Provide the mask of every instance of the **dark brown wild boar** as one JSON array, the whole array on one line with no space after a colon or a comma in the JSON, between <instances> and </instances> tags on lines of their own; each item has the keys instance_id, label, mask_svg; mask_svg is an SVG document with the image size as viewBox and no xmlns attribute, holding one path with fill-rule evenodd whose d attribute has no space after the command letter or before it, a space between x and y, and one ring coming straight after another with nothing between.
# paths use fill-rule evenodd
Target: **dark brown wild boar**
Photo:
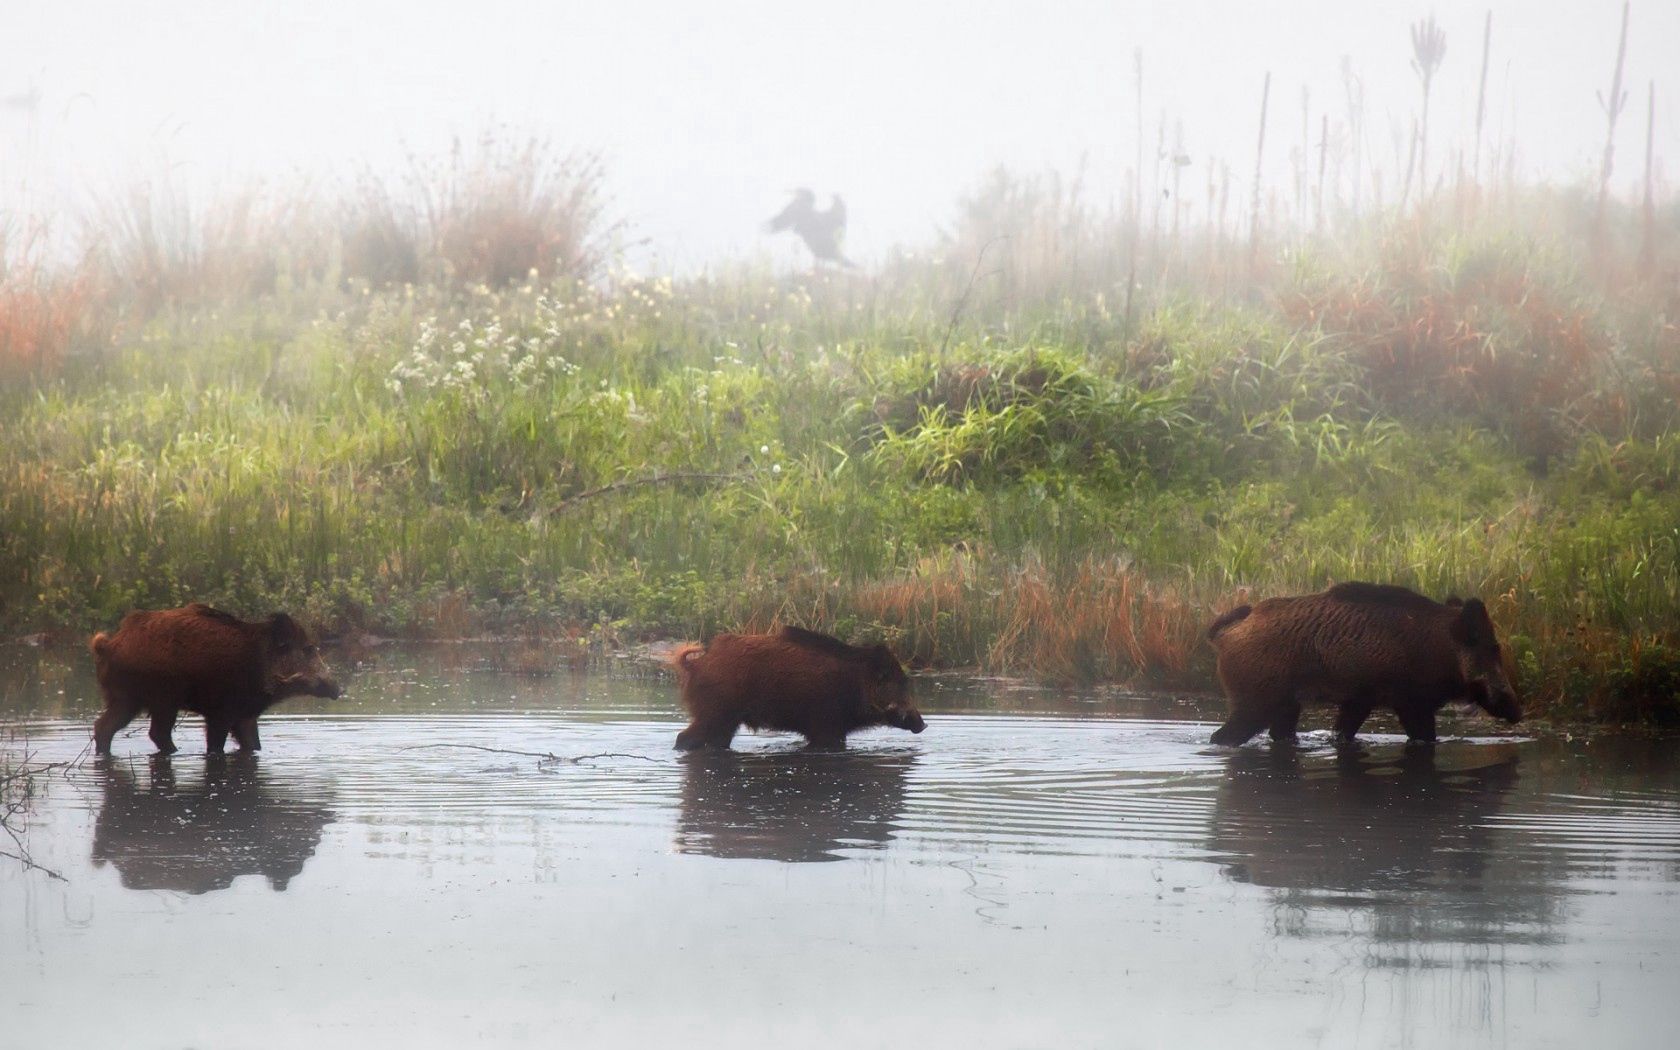
<instances>
[{"instance_id":1,"label":"dark brown wild boar","mask_svg":"<svg viewBox=\"0 0 1680 1050\"><path fill-rule=\"evenodd\" d=\"M176 751L171 732L181 709L204 716L208 752L221 752L231 731L242 749L260 750L256 718L271 705L290 696L307 695L336 698L341 692L307 632L289 616L280 612L263 621L247 622L201 603L176 609L128 613L114 634L96 633L90 644L105 705L93 728L97 753L109 754L113 737L142 711L151 712L150 738L165 755Z\"/></svg>"},{"instance_id":2,"label":"dark brown wild boar","mask_svg":"<svg viewBox=\"0 0 1680 1050\"><path fill-rule=\"evenodd\" d=\"M1504 672L1499 641L1481 600L1439 603L1401 587L1347 582L1319 594L1267 599L1252 607L1244 605L1217 618L1207 631L1216 654L1218 675L1232 706L1229 720L1212 736L1213 743L1236 746L1267 728L1275 741L1293 739L1304 702L1331 703L1339 708L1335 729L1338 740L1351 741L1374 708L1392 707L1411 741L1435 741L1436 712L1449 701L1473 703L1509 723L1521 720L1521 705Z\"/></svg>"},{"instance_id":3,"label":"dark brown wild boar","mask_svg":"<svg viewBox=\"0 0 1680 1050\"><path fill-rule=\"evenodd\" d=\"M901 665L885 645L857 648L829 636L794 627L784 627L779 633L764 635L720 634L708 644L682 646L669 658L680 679L683 704L692 721L679 735L675 747L686 750L703 746L728 747L740 726L802 733L813 747L840 747L853 730L881 724L920 733L926 724L909 698L909 681Z\"/></svg>"}]
</instances>

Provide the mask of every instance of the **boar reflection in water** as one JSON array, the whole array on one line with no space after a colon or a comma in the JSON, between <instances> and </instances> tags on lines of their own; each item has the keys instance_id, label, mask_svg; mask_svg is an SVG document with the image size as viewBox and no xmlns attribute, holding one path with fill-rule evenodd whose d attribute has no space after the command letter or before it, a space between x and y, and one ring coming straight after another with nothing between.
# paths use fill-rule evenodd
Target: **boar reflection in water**
<instances>
[{"instance_id":1,"label":"boar reflection in water","mask_svg":"<svg viewBox=\"0 0 1680 1050\"><path fill-rule=\"evenodd\" d=\"M802 751L759 754L700 750L684 756L677 848L681 852L725 857L795 862L843 860L842 849L881 848L891 840L905 805L906 781L916 757L913 753L819 752Z\"/></svg>"},{"instance_id":2,"label":"boar reflection in water","mask_svg":"<svg viewBox=\"0 0 1680 1050\"><path fill-rule=\"evenodd\" d=\"M1346 912L1369 910L1374 939L1399 945L1430 943L1546 942L1557 919L1560 874L1512 839L1521 833L1502 827L1497 819L1518 779L1517 745L1448 745L1441 749L1396 746L1369 753L1343 748L1334 755L1303 755L1295 749L1248 749L1232 755L1216 800L1209 847L1233 880L1278 891L1288 934L1346 936ZM1315 932L1310 922L1314 914L1329 920ZM1511 927L1531 927L1524 935Z\"/></svg>"},{"instance_id":3,"label":"boar reflection in water","mask_svg":"<svg viewBox=\"0 0 1680 1050\"><path fill-rule=\"evenodd\" d=\"M196 894L228 888L240 875L261 874L274 890L284 890L317 850L325 827L335 819L332 811L265 779L255 756L208 756L200 762L177 761L165 756L151 756L149 779L141 787L129 763L107 763L101 771L103 797L95 827L92 857L97 867L113 864L127 889L168 890ZM202 776L183 781L177 780L177 769L202 769Z\"/></svg>"}]
</instances>

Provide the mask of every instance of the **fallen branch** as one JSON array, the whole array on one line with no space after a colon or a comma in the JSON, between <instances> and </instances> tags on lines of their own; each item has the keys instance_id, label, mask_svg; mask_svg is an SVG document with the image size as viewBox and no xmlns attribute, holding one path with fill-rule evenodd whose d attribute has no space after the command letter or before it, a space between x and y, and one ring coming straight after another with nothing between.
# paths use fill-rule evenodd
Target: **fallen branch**
<instances>
[{"instance_id":1,"label":"fallen branch","mask_svg":"<svg viewBox=\"0 0 1680 1050\"><path fill-rule=\"evenodd\" d=\"M10 823L10 819L24 808L32 793L30 782L34 776L69 764L62 762L35 766L24 765L0 779L0 788L21 781L22 785L19 796L5 801L4 811L0 813L0 828L16 847L17 853L0 849L0 856L16 860L27 869L38 870L57 880L67 882L67 878L60 873L34 861L26 844Z\"/></svg>"},{"instance_id":2,"label":"fallen branch","mask_svg":"<svg viewBox=\"0 0 1680 1050\"><path fill-rule=\"evenodd\" d=\"M648 756L629 753L611 752L598 752L567 758L563 760L573 764L577 764L587 760L605 758L620 758L635 759L643 761L657 763L660 759Z\"/></svg>"},{"instance_id":3,"label":"fallen branch","mask_svg":"<svg viewBox=\"0 0 1680 1050\"><path fill-rule=\"evenodd\" d=\"M4 850L0 850L0 856L16 860L24 865L26 869L37 870L56 880L68 883L68 879L60 873L36 862L26 854L21 855L12 853Z\"/></svg>"},{"instance_id":4,"label":"fallen branch","mask_svg":"<svg viewBox=\"0 0 1680 1050\"><path fill-rule=\"evenodd\" d=\"M412 745L398 748L402 751L421 749L450 748L475 750L485 752L536 758L541 763L556 763L579 764L587 760L606 758L625 758L657 763L658 759L643 755L615 752L600 752L576 756L561 756L548 752L538 752L498 748L474 744L434 743L435 744Z\"/></svg>"},{"instance_id":5,"label":"fallen branch","mask_svg":"<svg viewBox=\"0 0 1680 1050\"><path fill-rule=\"evenodd\" d=\"M548 509L547 514L559 514L586 500L636 488L690 481L702 481L710 483L722 483L746 480L751 474L679 471L668 473L658 473L645 477L624 479L575 494L562 500Z\"/></svg>"},{"instance_id":6,"label":"fallen branch","mask_svg":"<svg viewBox=\"0 0 1680 1050\"><path fill-rule=\"evenodd\" d=\"M71 763L62 761L36 766L24 766L13 772L0 777L0 788L14 781L30 777L59 768L67 768Z\"/></svg>"}]
</instances>

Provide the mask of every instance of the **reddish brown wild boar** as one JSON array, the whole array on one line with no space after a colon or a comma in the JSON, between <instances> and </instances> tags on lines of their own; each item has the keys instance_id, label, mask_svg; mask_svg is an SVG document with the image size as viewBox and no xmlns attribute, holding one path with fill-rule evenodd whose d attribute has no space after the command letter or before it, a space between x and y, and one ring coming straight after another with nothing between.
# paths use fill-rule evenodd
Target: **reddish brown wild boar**
<instances>
[{"instance_id":1,"label":"reddish brown wild boar","mask_svg":"<svg viewBox=\"0 0 1680 1050\"><path fill-rule=\"evenodd\" d=\"M1212 736L1213 743L1236 746L1267 728L1273 740L1293 739L1304 702L1326 702L1339 707L1335 728L1338 740L1351 741L1371 711L1382 705L1393 708L1410 740L1427 742L1436 740L1436 712L1449 701L1472 703L1513 724L1522 717L1519 701L1504 672L1500 644L1483 603L1477 599L1439 603L1401 587L1347 582L1319 594L1267 599L1252 607L1244 605L1215 619L1207 634L1218 655L1217 673L1232 706L1229 720Z\"/></svg>"},{"instance_id":2,"label":"reddish brown wild boar","mask_svg":"<svg viewBox=\"0 0 1680 1050\"><path fill-rule=\"evenodd\" d=\"M256 718L266 709L289 696L306 695L336 698L341 691L307 632L284 612L262 621L248 622L198 603L176 609L128 613L114 634L97 633L90 642L105 706L93 725L97 754L109 754L113 737L142 711L151 712L149 736L163 754L176 751L171 732L181 709L203 715L208 751L221 753L230 731L243 749L261 750Z\"/></svg>"},{"instance_id":3,"label":"reddish brown wild boar","mask_svg":"<svg viewBox=\"0 0 1680 1050\"><path fill-rule=\"evenodd\" d=\"M740 726L802 733L813 747L840 747L852 731L879 724L921 733L926 724L911 702L908 675L886 646L855 647L828 636L794 627L784 627L779 633L764 635L720 634L708 644L682 646L669 658L680 679L683 704L692 721L679 735L675 746L683 751L704 746L728 747Z\"/></svg>"}]
</instances>

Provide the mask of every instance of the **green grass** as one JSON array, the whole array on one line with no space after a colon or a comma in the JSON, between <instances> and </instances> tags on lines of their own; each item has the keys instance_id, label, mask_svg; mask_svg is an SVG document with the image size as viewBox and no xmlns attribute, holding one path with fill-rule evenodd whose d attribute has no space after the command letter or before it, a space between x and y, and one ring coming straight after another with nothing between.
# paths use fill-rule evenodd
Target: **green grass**
<instances>
[{"instance_id":1,"label":"green grass","mask_svg":"<svg viewBox=\"0 0 1680 1050\"><path fill-rule=\"evenodd\" d=\"M1212 684L1200 626L1236 600L1362 578L1488 599L1533 706L1556 717L1674 720L1680 664L1680 441L1673 427L1680 349L1665 307L1646 285L1604 283L1575 271L1552 242L1495 231L1421 240L1405 225L1272 270L1232 292L1227 263L1162 282L1127 324L1109 278L1029 268L965 289L972 261L901 261L874 277L723 274L681 282L624 278L471 289L317 284L159 310L102 351L0 386L0 619L9 632L105 627L131 608L205 600L249 613L284 606L324 629L422 637L487 632L689 635L782 619L890 640L914 660L1071 679L1148 678L1194 687Z\"/></svg>"}]
</instances>

